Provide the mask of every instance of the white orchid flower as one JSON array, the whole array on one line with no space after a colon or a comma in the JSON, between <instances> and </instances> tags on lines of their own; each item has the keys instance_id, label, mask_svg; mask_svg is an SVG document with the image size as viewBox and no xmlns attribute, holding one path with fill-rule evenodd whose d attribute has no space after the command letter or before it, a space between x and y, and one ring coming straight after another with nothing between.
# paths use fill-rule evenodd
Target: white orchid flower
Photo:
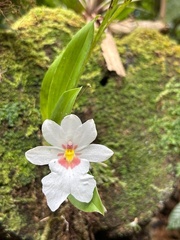
<instances>
[{"instance_id":1,"label":"white orchid flower","mask_svg":"<svg viewBox=\"0 0 180 240\"><path fill-rule=\"evenodd\" d=\"M70 194L74 196L78 201L87 203L91 201L96 183L92 175L87 174L90 166L89 162L101 162L107 159L113 155L113 152L105 146L98 144L90 144L95 140L97 133L93 119L89 120L82 124L81 120L75 115L72 114L65 117L62 121L60 125L51 120L45 120L42 126L42 134L46 141L53 146L39 146L27 151L25 154L26 158L32 163L38 165L42 165L49 164L51 173L46 176L42 179L43 189L43 193L46 195L47 203L51 210L55 211Z\"/></svg>"}]
</instances>

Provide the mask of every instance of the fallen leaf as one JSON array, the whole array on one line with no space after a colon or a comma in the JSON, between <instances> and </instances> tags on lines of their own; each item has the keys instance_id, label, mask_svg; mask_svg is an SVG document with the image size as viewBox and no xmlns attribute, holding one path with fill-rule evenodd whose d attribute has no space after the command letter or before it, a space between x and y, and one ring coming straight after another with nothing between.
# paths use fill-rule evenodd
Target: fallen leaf
<instances>
[{"instance_id":1,"label":"fallen leaf","mask_svg":"<svg viewBox=\"0 0 180 240\"><path fill-rule=\"evenodd\" d=\"M125 77L126 75L126 73L120 57L116 44L112 35L110 32L106 32L106 36L104 40L103 41L102 40L101 47L106 64L109 71L113 71L116 72L117 75L121 77Z\"/></svg>"}]
</instances>

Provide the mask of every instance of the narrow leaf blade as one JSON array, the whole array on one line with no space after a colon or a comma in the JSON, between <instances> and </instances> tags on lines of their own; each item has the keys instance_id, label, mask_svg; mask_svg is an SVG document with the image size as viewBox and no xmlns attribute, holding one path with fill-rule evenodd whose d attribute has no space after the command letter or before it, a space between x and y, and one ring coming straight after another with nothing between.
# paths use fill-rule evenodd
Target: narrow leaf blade
<instances>
[{"instance_id":1,"label":"narrow leaf blade","mask_svg":"<svg viewBox=\"0 0 180 240\"><path fill-rule=\"evenodd\" d=\"M72 39L64 50L53 63L49 68L43 80L41 91L40 99L41 103L41 110L43 118L49 118L52 114L60 96L66 91L70 89L75 88L77 85L85 64L89 56L93 39L94 33L94 21L92 21L87 24L80 30L76 34Z\"/></svg>"},{"instance_id":2,"label":"narrow leaf blade","mask_svg":"<svg viewBox=\"0 0 180 240\"><path fill-rule=\"evenodd\" d=\"M48 117L48 104L47 104L51 82L53 78L55 71L57 68L59 64L60 59L60 55L59 57L55 59L53 63L51 65L46 73L42 82L42 84L40 92L40 105L42 117L43 119L47 119Z\"/></svg>"},{"instance_id":3,"label":"narrow leaf blade","mask_svg":"<svg viewBox=\"0 0 180 240\"><path fill-rule=\"evenodd\" d=\"M113 14L109 20L109 23L118 18L120 15L131 2L133 0L124 0L124 3L122 5L118 6L116 10L115 10Z\"/></svg>"},{"instance_id":4,"label":"narrow leaf blade","mask_svg":"<svg viewBox=\"0 0 180 240\"><path fill-rule=\"evenodd\" d=\"M77 88L66 91L62 94L57 103L53 112L52 111L51 119L59 124L65 115L70 114L76 99L81 89L81 87L79 88Z\"/></svg>"}]
</instances>

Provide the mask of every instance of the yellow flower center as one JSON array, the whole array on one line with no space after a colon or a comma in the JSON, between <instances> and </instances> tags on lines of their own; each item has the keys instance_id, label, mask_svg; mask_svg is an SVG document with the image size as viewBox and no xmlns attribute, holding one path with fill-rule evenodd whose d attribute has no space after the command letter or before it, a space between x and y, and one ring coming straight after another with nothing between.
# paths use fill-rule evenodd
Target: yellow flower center
<instances>
[{"instance_id":1,"label":"yellow flower center","mask_svg":"<svg viewBox=\"0 0 180 240\"><path fill-rule=\"evenodd\" d=\"M75 156L74 149L68 149L68 147L65 151L64 156L68 162L71 162L74 158Z\"/></svg>"}]
</instances>

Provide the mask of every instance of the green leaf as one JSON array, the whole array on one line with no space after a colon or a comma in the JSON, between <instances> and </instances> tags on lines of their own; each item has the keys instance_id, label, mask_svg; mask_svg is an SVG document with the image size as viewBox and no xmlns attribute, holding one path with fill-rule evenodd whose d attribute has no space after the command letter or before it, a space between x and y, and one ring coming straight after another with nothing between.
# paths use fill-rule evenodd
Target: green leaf
<instances>
[{"instance_id":1,"label":"green leaf","mask_svg":"<svg viewBox=\"0 0 180 240\"><path fill-rule=\"evenodd\" d=\"M58 65L60 60L58 57L51 65L45 75L43 80L40 92L40 105L42 117L43 119L47 119L48 117L48 106L47 102L49 93L49 90L54 73L54 72Z\"/></svg>"},{"instance_id":2,"label":"green leaf","mask_svg":"<svg viewBox=\"0 0 180 240\"><path fill-rule=\"evenodd\" d=\"M94 191L92 200L88 203L79 202L78 200L77 200L71 195L68 197L69 201L77 208L83 211L88 212L98 212L102 214L103 216L106 211L106 210L104 206L101 201L100 196L99 196L97 188L95 188Z\"/></svg>"},{"instance_id":3,"label":"green leaf","mask_svg":"<svg viewBox=\"0 0 180 240\"><path fill-rule=\"evenodd\" d=\"M97 32L93 43L93 47L98 43L101 38L101 37L105 30L109 25L114 20L118 17L120 17L120 15L125 8L129 5L132 0L124 0L124 2L120 5L118 4L119 0L112 0L110 3L109 9L106 12L102 22Z\"/></svg>"},{"instance_id":4,"label":"green leaf","mask_svg":"<svg viewBox=\"0 0 180 240\"><path fill-rule=\"evenodd\" d=\"M83 70L84 70L84 66L90 54L94 33L94 21L92 21L87 24L80 30L76 34L72 39L64 50L56 59L51 65L46 73L42 83L40 97L40 103L41 111L43 119L50 118L58 102L60 97L64 92L73 88L77 87L78 82Z\"/></svg>"},{"instance_id":5,"label":"green leaf","mask_svg":"<svg viewBox=\"0 0 180 240\"><path fill-rule=\"evenodd\" d=\"M131 4L131 7L127 7L123 10L122 11L118 16L117 14L116 20L121 21L127 18L129 15L130 14L135 10L135 5L134 8Z\"/></svg>"},{"instance_id":6,"label":"green leaf","mask_svg":"<svg viewBox=\"0 0 180 240\"><path fill-rule=\"evenodd\" d=\"M131 2L133 0L124 0L124 3L122 5L118 6L116 10L114 12L109 20L109 23L118 18L120 15Z\"/></svg>"},{"instance_id":7,"label":"green leaf","mask_svg":"<svg viewBox=\"0 0 180 240\"><path fill-rule=\"evenodd\" d=\"M168 228L169 229L176 229L180 228L180 203L178 203L174 209L172 211L169 217Z\"/></svg>"},{"instance_id":8,"label":"green leaf","mask_svg":"<svg viewBox=\"0 0 180 240\"><path fill-rule=\"evenodd\" d=\"M61 95L50 118L52 120L58 123L60 123L64 116L71 113L72 108L79 93L81 89L81 87L79 88L77 88L66 91Z\"/></svg>"},{"instance_id":9,"label":"green leaf","mask_svg":"<svg viewBox=\"0 0 180 240\"><path fill-rule=\"evenodd\" d=\"M74 10L75 12L81 14L84 9L83 5L78 1L76 0L60 0L61 3L65 4L67 8Z\"/></svg>"}]
</instances>

